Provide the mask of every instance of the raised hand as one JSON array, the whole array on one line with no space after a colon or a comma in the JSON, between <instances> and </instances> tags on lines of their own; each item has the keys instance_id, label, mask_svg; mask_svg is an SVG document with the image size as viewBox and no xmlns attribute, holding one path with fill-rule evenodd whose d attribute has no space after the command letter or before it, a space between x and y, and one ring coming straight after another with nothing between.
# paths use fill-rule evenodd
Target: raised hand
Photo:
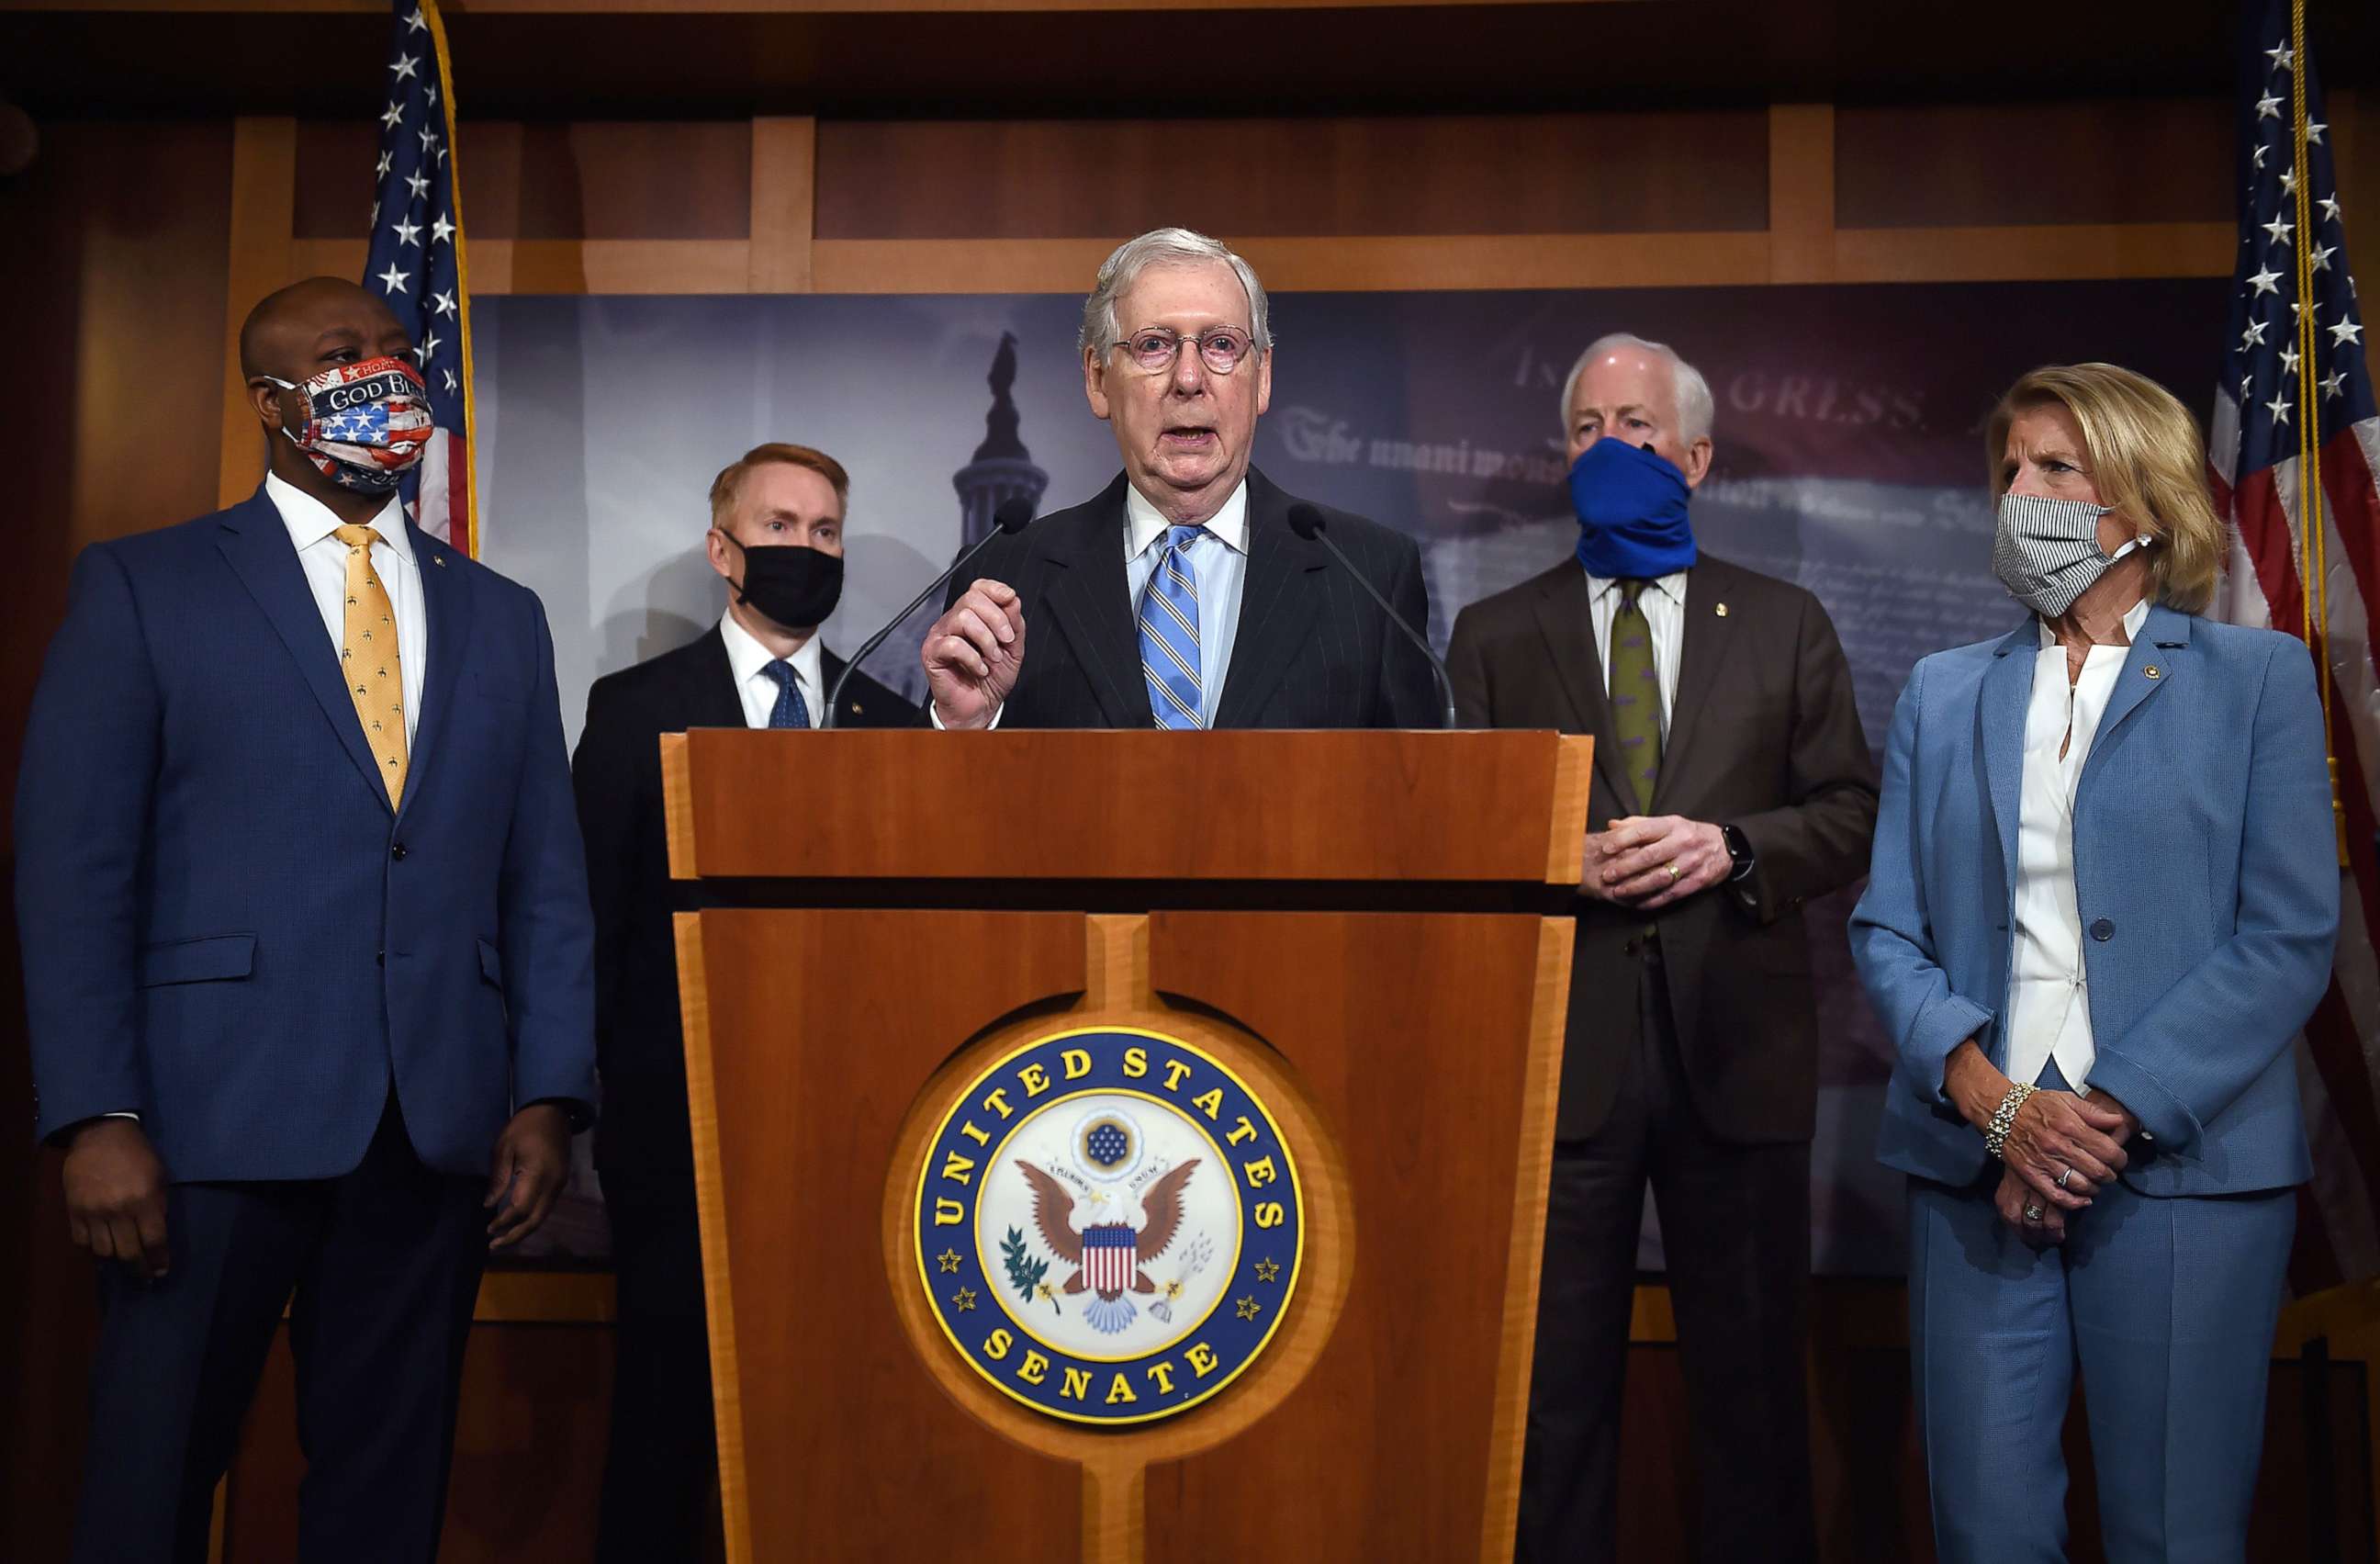
<instances>
[{"instance_id":1,"label":"raised hand","mask_svg":"<svg viewBox=\"0 0 2380 1564\"><path fill-rule=\"evenodd\" d=\"M921 658L935 712L944 728L979 728L990 725L1016 683L1024 656L1026 628L1018 594L1003 582L980 578L931 626L921 646Z\"/></svg>"}]
</instances>

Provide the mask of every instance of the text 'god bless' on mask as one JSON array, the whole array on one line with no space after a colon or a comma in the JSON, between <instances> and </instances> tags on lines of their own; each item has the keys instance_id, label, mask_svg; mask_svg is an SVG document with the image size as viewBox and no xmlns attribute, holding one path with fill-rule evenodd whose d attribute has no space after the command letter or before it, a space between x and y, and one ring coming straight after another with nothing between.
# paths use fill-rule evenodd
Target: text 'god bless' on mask
<instances>
[{"instance_id":1,"label":"text 'god bless' on mask","mask_svg":"<svg viewBox=\"0 0 2380 1564\"><path fill-rule=\"evenodd\" d=\"M343 487L370 495L395 491L404 473L419 462L435 431L426 384L413 365L392 355L337 366L298 383L269 375L260 377L284 389L298 391L306 401L306 415L296 429L284 421L281 431L325 475Z\"/></svg>"}]
</instances>

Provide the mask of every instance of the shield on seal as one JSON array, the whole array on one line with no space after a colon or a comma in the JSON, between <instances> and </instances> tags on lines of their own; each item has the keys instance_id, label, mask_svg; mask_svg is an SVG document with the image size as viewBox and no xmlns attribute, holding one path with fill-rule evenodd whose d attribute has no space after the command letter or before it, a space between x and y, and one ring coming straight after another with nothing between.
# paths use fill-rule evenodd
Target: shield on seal
<instances>
[{"instance_id":1,"label":"shield on seal","mask_svg":"<svg viewBox=\"0 0 2380 1564\"><path fill-rule=\"evenodd\" d=\"M1104 1224L1083 1228L1083 1280L1097 1293L1110 1297L1131 1290L1136 1275L1136 1230L1129 1224Z\"/></svg>"}]
</instances>

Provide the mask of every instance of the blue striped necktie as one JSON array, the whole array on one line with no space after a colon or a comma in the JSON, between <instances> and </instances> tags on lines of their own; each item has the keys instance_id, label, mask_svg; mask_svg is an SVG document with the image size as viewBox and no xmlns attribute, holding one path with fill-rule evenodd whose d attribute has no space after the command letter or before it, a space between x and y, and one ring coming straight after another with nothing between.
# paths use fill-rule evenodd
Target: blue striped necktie
<instances>
[{"instance_id":1,"label":"blue striped necktie","mask_svg":"<svg viewBox=\"0 0 2380 1564\"><path fill-rule=\"evenodd\" d=\"M1140 650L1156 727L1162 729L1196 729L1203 727L1197 579L1187 550L1205 531L1201 526L1177 525L1168 529L1166 544L1148 580L1139 610Z\"/></svg>"},{"instance_id":2,"label":"blue striped necktie","mask_svg":"<svg viewBox=\"0 0 2380 1564\"><path fill-rule=\"evenodd\" d=\"M797 686L794 669L784 660L774 660L765 665L763 670L778 686L778 694L767 725L772 729L807 729L812 726L808 710Z\"/></svg>"}]
</instances>

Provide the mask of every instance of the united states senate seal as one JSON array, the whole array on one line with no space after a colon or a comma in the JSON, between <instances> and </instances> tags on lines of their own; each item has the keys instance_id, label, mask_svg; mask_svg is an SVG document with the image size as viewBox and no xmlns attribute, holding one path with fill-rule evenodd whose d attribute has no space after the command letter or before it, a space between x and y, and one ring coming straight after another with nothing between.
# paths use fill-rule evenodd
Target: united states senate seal
<instances>
[{"instance_id":1,"label":"united states senate seal","mask_svg":"<svg viewBox=\"0 0 2380 1564\"><path fill-rule=\"evenodd\" d=\"M978 1373L1013 1399L1053 1418L1101 1424L1138 1423L1176 1414L1213 1396L1246 1369L1272 1339L1295 1291L1304 1231L1303 1198L1293 1160L1272 1116L1243 1080L1199 1047L1158 1032L1116 1027L1054 1032L1010 1051L967 1082L940 1123L919 1172L914 1223L919 1279L944 1335Z\"/></svg>"}]
</instances>

